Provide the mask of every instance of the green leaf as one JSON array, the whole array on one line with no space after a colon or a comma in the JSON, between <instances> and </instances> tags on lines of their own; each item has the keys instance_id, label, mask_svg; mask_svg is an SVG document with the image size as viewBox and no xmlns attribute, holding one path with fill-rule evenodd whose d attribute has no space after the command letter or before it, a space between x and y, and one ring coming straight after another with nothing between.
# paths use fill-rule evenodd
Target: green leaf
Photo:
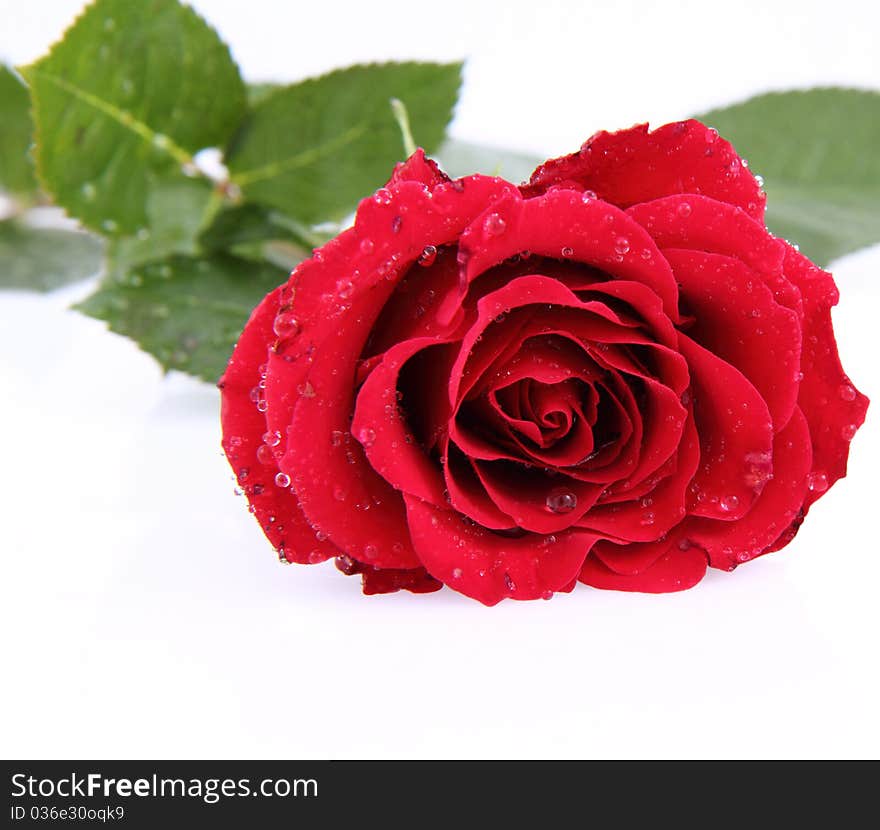
<instances>
[{"instance_id":1,"label":"green leaf","mask_svg":"<svg viewBox=\"0 0 880 830\"><path fill-rule=\"evenodd\" d=\"M387 180L395 163L404 156L401 136L388 102L393 98L401 99L408 111L416 142L429 151L440 144L456 101L461 80L461 64L389 63L378 65L359 65L278 89L257 102L228 148L227 161L233 180L249 199L280 209L306 225L341 217L353 208L358 200Z\"/></svg>"},{"instance_id":2,"label":"green leaf","mask_svg":"<svg viewBox=\"0 0 880 830\"><path fill-rule=\"evenodd\" d=\"M149 192L146 205L147 223L136 236L117 237L111 238L108 245L109 271L110 275L122 275L132 267L148 261L165 258L173 254L195 254L199 251L198 238L204 222L220 204L207 181L196 179L185 179L178 181L159 182Z\"/></svg>"},{"instance_id":3,"label":"green leaf","mask_svg":"<svg viewBox=\"0 0 880 830\"><path fill-rule=\"evenodd\" d=\"M514 183L526 182L535 169L544 162L543 158L527 154L449 138L437 150L436 155L446 173L455 178L476 173L501 176Z\"/></svg>"},{"instance_id":4,"label":"green leaf","mask_svg":"<svg viewBox=\"0 0 880 830\"><path fill-rule=\"evenodd\" d=\"M247 101L250 106L254 106L261 102L272 93L282 87L281 84L270 82L263 82L259 83L247 83L246 90Z\"/></svg>"},{"instance_id":5,"label":"green leaf","mask_svg":"<svg viewBox=\"0 0 880 830\"><path fill-rule=\"evenodd\" d=\"M252 203L224 208L216 216L212 224L204 230L199 239L202 246L209 251L228 250L238 245L276 240L291 243L301 248L306 255L311 255L311 248L323 245L327 240L326 236L321 235L293 220L276 210Z\"/></svg>"},{"instance_id":6,"label":"green leaf","mask_svg":"<svg viewBox=\"0 0 880 830\"><path fill-rule=\"evenodd\" d=\"M90 5L46 56L22 71L31 87L37 134L37 172L58 203L87 225L107 235L134 234L149 225L148 206L152 191L164 183L183 180L196 151L208 147L224 145L244 114L245 88L225 44L193 10L173 0L99 0Z\"/></svg>"},{"instance_id":7,"label":"green leaf","mask_svg":"<svg viewBox=\"0 0 880 830\"><path fill-rule=\"evenodd\" d=\"M99 239L88 233L30 226L16 219L0 222L0 288L48 291L70 283L96 276L102 265L102 245Z\"/></svg>"},{"instance_id":8,"label":"green leaf","mask_svg":"<svg viewBox=\"0 0 880 830\"><path fill-rule=\"evenodd\" d=\"M253 309L267 293L282 283L286 276L285 271L269 264L260 264L229 256L218 255L207 259L178 256L145 265L130 272L124 281L106 281L97 292L76 306L78 310L109 323L111 330L135 340L143 350L153 355L166 370L176 369L212 382L216 381L222 373L236 341Z\"/></svg>"},{"instance_id":9,"label":"green leaf","mask_svg":"<svg viewBox=\"0 0 880 830\"><path fill-rule=\"evenodd\" d=\"M37 186L32 163L29 153L33 131L30 113L30 101L27 89L19 78L7 67L0 63L0 188L16 195L31 195L36 192Z\"/></svg>"},{"instance_id":10,"label":"green leaf","mask_svg":"<svg viewBox=\"0 0 880 830\"><path fill-rule=\"evenodd\" d=\"M880 240L880 93L845 88L820 88L809 90L766 94L727 108L714 110L696 117L717 129L749 161L751 170L764 178L768 196L767 221L771 231L799 245L803 253L821 265Z\"/></svg>"}]
</instances>

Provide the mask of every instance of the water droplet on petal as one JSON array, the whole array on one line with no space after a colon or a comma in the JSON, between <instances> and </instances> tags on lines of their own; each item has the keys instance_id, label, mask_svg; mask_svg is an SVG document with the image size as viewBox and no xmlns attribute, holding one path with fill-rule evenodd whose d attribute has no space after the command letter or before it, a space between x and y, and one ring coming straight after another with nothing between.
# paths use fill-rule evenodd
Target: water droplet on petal
<instances>
[{"instance_id":1,"label":"water droplet on petal","mask_svg":"<svg viewBox=\"0 0 880 830\"><path fill-rule=\"evenodd\" d=\"M826 473L822 471L814 471L809 474L807 481L808 489L815 493L823 493L828 489L829 485L828 477Z\"/></svg>"},{"instance_id":2,"label":"water droplet on petal","mask_svg":"<svg viewBox=\"0 0 880 830\"><path fill-rule=\"evenodd\" d=\"M486 217L483 223L483 229L485 236L489 237L502 235L506 229L506 222L499 214L493 212Z\"/></svg>"},{"instance_id":3,"label":"water droplet on petal","mask_svg":"<svg viewBox=\"0 0 880 830\"><path fill-rule=\"evenodd\" d=\"M629 240L625 237L618 237L615 241L614 245L614 249L619 255L623 255L627 253L630 249L630 245Z\"/></svg>"},{"instance_id":4,"label":"water droplet on petal","mask_svg":"<svg viewBox=\"0 0 880 830\"><path fill-rule=\"evenodd\" d=\"M366 427L358 431L358 439L363 446L367 448L371 447L374 443L376 438L376 433L372 428Z\"/></svg>"},{"instance_id":5,"label":"water droplet on petal","mask_svg":"<svg viewBox=\"0 0 880 830\"><path fill-rule=\"evenodd\" d=\"M715 143L718 137L718 131L714 128L709 127L705 135L705 142L711 144Z\"/></svg>"},{"instance_id":6,"label":"water droplet on petal","mask_svg":"<svg viewBox=\"0 0 880 830\"><path fill-rule=\"evenodd\" d=\"M462 569L457 567L453 569L451 574L454 579L460 579L463 573Z\"/></svg>"},{"instance_id":7,"label":"water droplet on petal","mask_svg":"<svg viewBox=\"0 0 880 830\"><path fill-rule=\"evenodd\" d=\"M741 551L736 554L736 558L740 563L745 562L751 560L751 553L747 551Z\"/></svg>"},{"instance_id":8,"label":"water droplet on petal","mask_svg":"<svg viewBox=\"0 0 880 830\"><path fill-rule=\"evenodd\" d=\"M344 278L337 281L336 288L337 296L343 300L351 298L354 291L354 284L350 279Z\"/></svg>"},{"instance_id":9,"label":"water droplet on petal","mask_svg":"<svg viewBox=\"0 0 880 830\"><path fill-rule=\"evenodd\" d=\"M334 488L333 495L334 499L341 502L346 500L347 495L345 490L338 486Z\"/></svg>"},{"instance_id":10,"label":"water droplet on petal","mask_svg":"<svg viewBox=\"0 0 880 830\"><path fill-rule=\"evenodd\" d=\"M428 245L423 250L417 261L420 266L424 267L428 267L435 262L437 255L437 248L432 245Z\"/></svg>"},{"instance_id":11,"label":"water droplet on petal","mask_svg":"<svg viewBox=\"0 0 880 830\"><path fill-rule=\"evenodd\" d=\"M570 247L566 246L561 249L561 254L564 258L568 258L574 255L574 250Z\"/></svg>"},{"instance_id":12,"label":"water droplet on petal","mask_svg":"<svg viewBox=\"0 0 880 830\"><path fill-rule=\"evenodd\" d=\"M280 338L286 338L295 336L299 332L300 324L296 317L292 314L288 312L282 312L276 316L273 322L273 330L276 336Z\"/></svg>"},{"instance_id":13,"label":"water droplet on petal","mask_svg":"<svg viewBox=\"0 0 880 830\"><path fill-rule=\"evenodd\" d=\"M845 441L851 441L854 437L857 431L858 427L854 424L849 424L842 427L841 431L841 435Z\"/></svg>"},{"instance_id":14,"label":"water droplet on petal","mask_svg":"<svg viewBox=\"0 0 880 830\"><path fill-rule=\"evenodd\" d=\"M735 495L722 496L719 502L719 506L722 511L728 513L736 510L740 503L739 498Z\"/></svg>"},{"instance_id":15,"label":"water droplet on petal","mask_svg":"<svg viewBox=\"0 0 880 830\"><path fill-rule=\"evenodd\" d=\"M375 246L373 240L366 238L361 241L359 247L362 254L368 255L374 251Z\"/></svg>"},{"instance_id":16,"label":"water droplet on petal","mask_svg":"<svg viewBox=\"0 0 880 830\"><path fill-rule=\"evenodd\" d=\"M256 453L257 459L262 465L272 465L274 462L274 457L270 447L265 444L261 444L257 449Z\"/></svg>"},{"instance_id":17,"label":"water droplet on petal","mask_svg":"<svg viewBox=\"0 0 880 830\"><path fill-rule=\"evenodd\" d=\"M263 443L270 447L277 447L281 440L281 434L278 430L266 432L263 436Z\"/></svg>"},{"instance_id":18,"label":"water droplet on petal","mask_svg":"<svg viewBox=\"0 0 880 830\"><path fill-rule=\"evenodd\" d=\"M276 474L274 481L276 485L281 488L286 488L290 486L291 481L289 476L282 472Z\"/></svg>"},{"instance_id":19,"label":"water droplet on petal","mask_svg":"<svg viewBox=\"0 0 880 830\"><path fill-rule=\"evenodd\" d=\"M856 391L852 385L848 384L842 384L839 388L839 397L845 401L853 401L856 397Z\"/></svg>"},{"instance_id":20,"label":"water droplet on petal","mask_svg":"<svg viewBox=\"0 0 880 830\"><path fill-rule=\"evenodd\" d=\"M505 572L503 576L504 578L505 585L508 591L513 592L516 590L516 585L509 573Z\"/></svg>"},{"instance_id":21,"label":"water droplet on petal","mask_svg":"<svg viewBox=\"0 0 880 830\"><path fill-rule=\"evenodd\" d=\"M581 198L582 202L587 203L595 200L598 198L596 192L591 190L586 190L582 192Z\"/></svg>"},{"instance_id":22,"label":"water droplet on petal","mask_svg":"<svg viewBox=\"0 0 880 830\"><path fill-rule=\"evenodd\" d=\"M400 232L402 225L403 221L401 216L397 215L398 216L394 216L391 222L391 227L392 233L396 234Z\"/></svg>"},{"instance_id":23,"label":"water droplet on petal","mask_svg":"<svg viewBox=\"0 0 880 830\"><path fill-rule=\"evenodd\" d=\"M381 206L388 206L393 200L393 194L386 188L380 188L373 196L374 203Z\"/></svg>"},{"instance_id":24,"label":"water droplet on petal","mask_svg":"<svg viewBox=\"0 0 880 830\"><path fill-rule=\"evenodd\" d=\"M577 507L577 498L576 494L569 490L561 489L557 489L550 492L546 499L546 506L548 510L554 513L561 514L569 513Z\"/></svg>"},{"instance_id":25,"label":"water droplet on petal","mask_svg":"<svg viewBox=\"0 0 880 830\"><path fill-rule=\"evenodd\" d=\"M677 212L680 217L686 218L691 214L692 210L691 205L687 202L681 202L677 208Z\"/></svg>"},{"instance_id":26,"label":"water droplet on petal","mask_svg":"<svg viewBox=\"0 0 880 830\"><path fill-rule=\"evenodd\" d=\"M376 545L372 544L367 544L364 548L364 554L365 558L370 559L375 559L378 554L378 549Z\"/></svg>"}]
</instances>

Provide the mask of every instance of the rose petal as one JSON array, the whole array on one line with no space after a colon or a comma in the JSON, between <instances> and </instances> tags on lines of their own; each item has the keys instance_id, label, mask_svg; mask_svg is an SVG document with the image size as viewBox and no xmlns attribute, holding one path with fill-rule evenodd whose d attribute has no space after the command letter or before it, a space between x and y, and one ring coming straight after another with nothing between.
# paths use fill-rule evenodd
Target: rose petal
<instances>
[{"instance_id":1,"label":"rose petal","mask_svg":"<svg viewBox=\"0 0 880 830\"><path fill-rule=\"evenodd\" d=\"M775 302L771 290L737 259L702 252L667 249L664 253L672 266L680 286L682 299L695 320L687 329L688 336L705 348L738 369L764 398L777 431L786 425L797 402L801 331L796 313Z\"/></svg>"},{"instance_id":2,"label":"rose petal","mask_svg":"<svg viewBox=\"0 0 880 830\"><path fill-rule=\"evenodd\" d=\"M834 482L845 475L849 450L849 442L864 421L869 401L854 386L842 369L833 330L830 309L838 302L838 293L831 275L817 267L790 246L786 245L785 274L800 289L804 302L804 341L801 365L803 376L797 402L807 419L813 446L813 465L805 507L809 508Z\"/></svg>"},{"instance_id":3,"label":"rose petal","mask_svg":"<svg viewBox=\"0 0 880 830\"><path fill-rule=\"evenodd\" d=\"M369 564L386 568L410 569L420 565L409 541L401 495L373 470L360 448L334 439L347 432L353 408L353 382L358 361L374 323L396 285L429 243L438 246L454 241L471 218L494 199L510 191L511 186L502 180L476 176L467 178L467 185L439 184L431 192L421 183L404 181L361 202L353 229L337 238L296 271L292 312L300 322L301 333L284 355L307 372L296 403L286 452L279 465L293 479L303 510L313 525L320 528L349 556ZM340 279L346 280L341 292Z\"/></svg>"},{"instance_id":4,"label":"rose petal","mask_svg":"<svg viewBox=\"0 0 880 830\"><path fill-rule=\"evenodd\" d=\"M767 405L751 383L735 368L693 341L686 335L680 334L681 351L690 365L695 416L701 444L702 462L694 478L693 487L696 502L688 509L691 514L730 521L739 519L746 513L757 496L752 484L752 459L771 454L773 436L772 423Z\"/></svg>"},{"instance_id":5,"label":"rose petal","mask_svg":"<svg viewBox=\"0 0 880 830\"><path fill-rule=\"evenodd\" d=\"M645 495L640 490L632 501L597 505L579 521L579 526L605 536L632 542L652 542L668 532L685 517L688 488L700 463L700 444L694 419L691 415L686 420L682 437L677 450L675 471L656 483Z\"/></svg>"},{"instance_id":6,"label":"rose petal","mask_svg":"<svg viewBox=\"0 0 880 830\"><path fill-rule=\"evenodd\" d=\"M538 168L522 191L527 198L540 194L559 182L575 182L586 190L595 192L600 199L625 207L672 194L687 193L702 194L740 207L756 220L763 221L766 196L731 145L710 128L693 119L665 125L649 133L647 123L614 133L604 131L596 133L576 153L546 162Z\"/></svg>"},{"instance_id":7,"label":"rose petal","mask_svg":"<svg viewBox=\"0 0 880 830\"><path fill-rule=\"evenodd\" d=\"M372 372L358 393L351 432L361 443L373 469L394 488L411 494L437 505L445 505L443 480L439 467L414 440L400 411L397 398L399 373L406 362L418 352L450 342L431 338L418 338L405 341L387 350L381 362Z\"/></svg>"},{"instance_id":8,"label":"rose petal","mask_svg":"<svg viewBox=\"0 0 880 830\"><path fill-rule=\"evenodd\" d=\"M655 199L628 207L627 213L648 231L661 251L669 248L693 250L730 256L740 260L766 278L781 274L784 252L781 242L768 233L760 217L753 218L739 207L716 199L693 194L685 196L678 195Z\"/></svg>"},{"instance_id":9,"label":"rose petal","mask_svg":"<svg viewBox=\"0 0 880 830\"><path fill-rule=\"evenodd\" d=\"M452 588L487 605L493 605L505 598L526 600L552 596L553 592L564 590L577 575L590 548L597 538L591 534L580 531L568 531L556 537L541 540L532 535L515 538L508 538L463 521L454 512L442 510L410 496L405 496L410 531L416 549L426 568L432 575Z\"/></svg>"},{"instance_id":10,"label":"rose petal","mask_svg":"<svg viewBox=\"0 0 880 830\"><path fill-rule=\"evenodd\" d=\"M526 201L512 195L501 199L465 229L459 243L466 283L470 284L483 272L524 250L540 255L559 258L564 257L597 267L622 279L644 283L659 296L667 314L674 322L678 321L677 286L670 270L650 235L624 212L612 205L594 200L584 201L577 191L556 190ZM504 223L505 232L488 236L485 231L485 216L490 213ZM646 249L652 254L648 260L641 255Z\"/></svg>"},{"instance_id":11,"label":"rose petal","mask_svg":"<svg viewBox=\"0 0 880 830\"><path fill-rule=\"evenodd\" d=\"M769 473L761 458L760 476L755 482L761 491L748 513L736 522L721 522L708 519L689 518L682 528L682 534L705 550L713 567L731 570L741 563L759 555L780 536L781 532L793 521L807 494L807 477L811 468L812 456L808 425L800 409L796 408L786 427L775 436L772 459L772 479L765 478Z\"/></svg>"},{"instance_id":12,"label":"rose petal","mask_svg":"<svg viewBox=\"0 0 880 830\"><path fill-rule=\"evenodd\" d=\"M580 573L579 580L585 584L604 589L652 593L664 593L685 590L692 587L702 579L706 572L707 562L705 553L695 546L682 551L674 546L643 572L630 575L616 573L602 563L599 557L591 554L587 559Z\"/></svg>"},{"instance_id":13,"label":"rose petal","mask_svg":"<svg viewBox=\"0 0 880 830\"><path fill-rule=\"evenodd\" d=\"M222 446L255 515L270 543L290 562L317 563L336 555L339 550L329 541L319 540L300 509L296 496L286 487L278 487L274 482L279 470L271 452L263 451L257 456L267 429L267 420L250 396L260 381L258 367L267 361L268 344L274 337L272 328L281 292L280 288L268 294L253 312L236 346L220 384L221 402ZM270 463L262 464L264 458Z\"/></svg>"}]
</instances>

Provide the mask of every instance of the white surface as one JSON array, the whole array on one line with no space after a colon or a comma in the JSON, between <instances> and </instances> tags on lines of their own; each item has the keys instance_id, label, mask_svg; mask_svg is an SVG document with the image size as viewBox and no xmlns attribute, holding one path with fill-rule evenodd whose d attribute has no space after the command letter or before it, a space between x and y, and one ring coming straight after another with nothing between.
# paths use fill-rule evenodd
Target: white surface
<instances>
[{"instance_id":1,"label":"white surface","mask_svg":"<svg viewBox=\"0 0 880 830\"><path fill-rule=\"evenodd\" d=\"M876 656L880 563L875 524L880 444L875 410L854 442L850 475L817 504L793 545L728 574L713 571L694 591L649 597L579 589L551 601L484 608L453 593L364 598L357 583L327 566L281 568L246 509L220 453L216 389L180 376L163 377L151 359L95 321L65 310L81 287L54 295L0 294L0 383L6 394L0 413L2 442L0 620L5 681L0 688L4 756L13 757L311 757L878 756L880 680ZM735 8L699 3L533 3L352 4L350 12L315 2L279 18L280 2L196 2L221 30L250 78L292 78L364 58L472 56L455 132L462 137L552 153L572 149L595 128L615 128L648 118L657 123L761 90L788 85L840 82L880 88L876 37L880 15L874 3L826 3L739 2ZM843 296L835 317L844 364L859 387L880 405L875 335L880 296L880 246L838 262L835 272ZM0 57L23 62L37 57L81 4L1 0Z\"/></svg>"}]
</instances>

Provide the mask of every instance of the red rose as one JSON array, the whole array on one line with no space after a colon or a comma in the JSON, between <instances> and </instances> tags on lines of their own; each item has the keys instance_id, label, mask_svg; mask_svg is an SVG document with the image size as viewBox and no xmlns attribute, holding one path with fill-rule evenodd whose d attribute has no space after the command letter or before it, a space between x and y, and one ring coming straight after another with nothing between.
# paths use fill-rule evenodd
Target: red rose
<instances>
[{"instance_id":1,"label":"red rose","mask_svg":"<svg viewBox=\"0 0 880 830\"><path fill-rule=\"evenodd\" d=\"M266 535L287 562L315 563L334 557L343 573L362 573L365 592L432 591L445 584L490 606L504 598L547 598L580 582L601 588L661 592L688 588L700 580L708 565L725 570L790 542L812 503L845 473L849 444L868 407L840 367L829 313L838 296L832 277L764 228L764 193L729 143L695 120L647 131L647 126L593 136L576 154L544 163L523 187L482 175L451 181L419 151L396 169L389 184L361 203L354 227L321 248L253 311L222 380L223 448Z\"/></svg>"}]
</instances>

